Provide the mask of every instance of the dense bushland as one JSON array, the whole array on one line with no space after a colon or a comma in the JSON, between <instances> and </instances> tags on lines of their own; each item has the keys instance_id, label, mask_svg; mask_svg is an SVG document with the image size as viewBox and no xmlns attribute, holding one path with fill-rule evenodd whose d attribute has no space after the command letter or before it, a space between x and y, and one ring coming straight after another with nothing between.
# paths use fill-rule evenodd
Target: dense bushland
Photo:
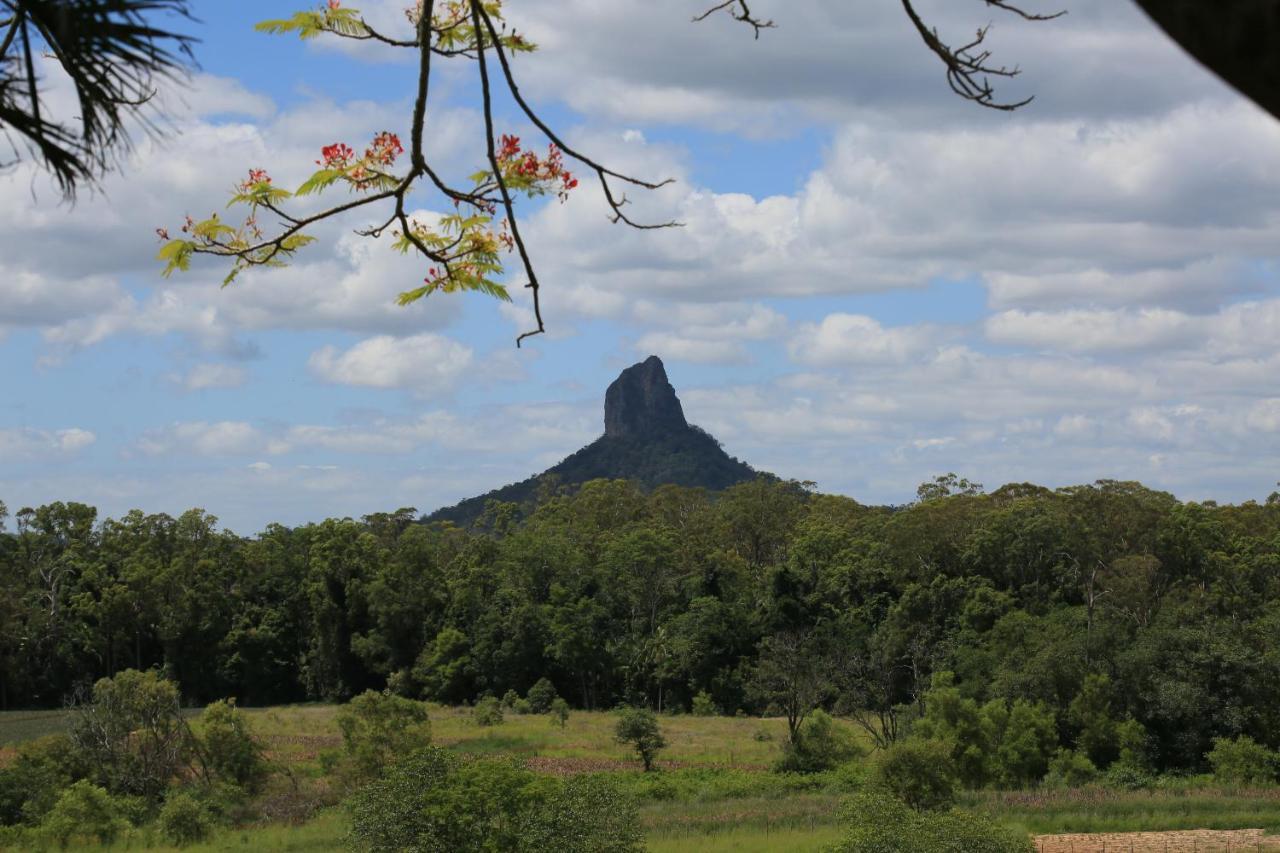
<instances>
[{"instance_id":1,"label":"dense bushland","mask_svg":"<svg viewBox=\"0 0 1280 853\"><path fill-rule=\"evenodd\" d=\"M1223 771L1252 779L1276 766L1251 752L1232 758L1228 744L1255 744L1268 756L1280 743L1280 498L1237 506L1185 503L1135 483L1107 482L1055 490L1015 483L990 493L949 475L922 487L919 501L902 508L871 507L763 478L716 494L670 486L647 492L623 481L596 481L562 495L547 488L536 507L493 504L475 530L418 522L412 509L235 536L200 509L175 517L137 513L102 521L84 504L60 503L16 512L0 544L0 696L8 707L58 706L94 679L128 669L157 668L176 684L185 705L236 696L241 705L350 698L369 689L457 704L512 692L541 707L557 694L580 708L641 707L783 715L799 749L813 710L854 717L880 747L910 736L946 743L961 786L1019 787L1048 777L1072 780L1106 776L1139 784L1156 772L1209 770L1213 750Z\"/></svg>"}]
</instances>

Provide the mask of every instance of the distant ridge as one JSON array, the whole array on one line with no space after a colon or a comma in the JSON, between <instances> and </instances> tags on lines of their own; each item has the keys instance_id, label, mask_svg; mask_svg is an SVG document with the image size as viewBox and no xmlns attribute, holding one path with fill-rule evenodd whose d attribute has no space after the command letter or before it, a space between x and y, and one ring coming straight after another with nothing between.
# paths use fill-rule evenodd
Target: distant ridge
<instances>
[{"instance_id":1,"label":"distant ridge","mask_svg":"<svg viewBox=\"0 0 1280 853\"><path fill-rule=\"evenodd\" d=\"M606 390L604 412L605 434L541 474L438 510L426 517L428 521L450 521L467 526L480 516L489 500L527 504L535 500L540 482L550 474L558 485L574 485L600 478L635 480L649 488L668 483L717 491L758 476L759 471L727 454L709 433L688 422L660 358L653 356L624 370Z\"/></svg>"}]
</instances>

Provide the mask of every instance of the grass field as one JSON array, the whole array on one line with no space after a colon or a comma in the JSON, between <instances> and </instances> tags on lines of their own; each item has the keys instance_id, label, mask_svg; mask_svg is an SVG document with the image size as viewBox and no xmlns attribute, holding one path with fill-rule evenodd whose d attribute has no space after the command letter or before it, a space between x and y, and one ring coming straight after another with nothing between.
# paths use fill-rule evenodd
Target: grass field
<instances>
[{"instance_id":1,"label":"grass field","mask_svg":"<svg viewBox=\"0 0 1280 853\"><path fill-rule=\"evenodd\" d=\"M839 837L835 816L840 799L861 784L865 774L859 767L812 776L780 775L769 771L787 734L782 719L675 716L660 720L668 745L658 760L659 773L644 774L628 748L613 741L614 716L603 712L576 712L563 730L542 716L508 715L500 727L479 727L468 709L431 706L432 741L467 754L517 756L538 772L565 774L585 772L608 773L639 797L641 818L651 851L758 851L762 853L796 853L821 850ZM1200 829L1258 829L1280 833L1280 789L1231 790L1188 781L1152 791L1118 791L1092 787L1064 791L976 792L965 796L963 805L982 809L1034 835ZM342 849L347 820L320 772L320 753L340 746L335 705L302 705L248 710L255 733L266 742L271 757L301 783L301 795L280 789L280 800L264 810L278 819L312 815L299 824L268 823L222 832L208 843L185 850L321 851ZM0 713L0 763L20 742L67 729L66 711ZM168 850L150 830L140 829L108 850Z\"/></svg>"}]
</instances>

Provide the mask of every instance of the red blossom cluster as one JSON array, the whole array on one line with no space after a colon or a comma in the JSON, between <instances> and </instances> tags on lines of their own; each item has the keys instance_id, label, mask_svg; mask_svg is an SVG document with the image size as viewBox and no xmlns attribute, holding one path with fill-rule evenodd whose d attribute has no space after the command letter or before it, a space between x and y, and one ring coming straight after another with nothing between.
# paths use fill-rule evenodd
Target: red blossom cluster
<instances>
[{"instance_id":1,"label":"red blossom cluster","mask_svg":"<svg viewBox=\"0 0 1280 853\"><path fill-rule=\"evenodd\" d=\"M240 193L244 193L248 191L258 184L263 183L271 184L271 178L267 172L263 169L250 169L246 180L237 185L237 189Z\"/></svg>"},{"instance_id":2,"label":"red blossom cluster","mask_svg":"<svg viewBox=\"0 0 1280 853\"><path fill-rule=\"evenodd\" d=\"M387 131L382 131L375 136L371 145L365 150L365 159L377 164L387 166L392 165L399 154L403 153L404 149L397 135Z\"/></svg>"},{"instance_id":3,"label":"red blossom cluster","mask_svg":"<svg viewBox=\"0 0 1280 853\"><path fill-rule=\"evenodd\" d=\"M348 167L354 154L353 149L344 143L338 142L324 147L321 151L322 159L316 161L316 164L331 169L344 169Z\"/></svg>"},{"instance_id":4,"label":"red blossom cluster","mask_svg":"<svg viewBox=\"0 0 1280 853\"><path fill-rule=\"evenodd\" d=\"M562 202L566 199L569 191L578 186L578 180L564 167L562 151L554 144L549 145L546 159L541 159L532 151L524 151L517 136L503 134L496 154L505 175L518 177L555 191Z\"/></svg>"},{"instance_id":5,"label":"red blossom cluster","mask_svg":"<svg viewBox=\"0 0 1280 853\"><path fill-rule=\"evenodd\" d=\"M327 6L329 10L335 10L339 8L341 4L340 0L327 0Z\"/></svg>"}]
</instances>

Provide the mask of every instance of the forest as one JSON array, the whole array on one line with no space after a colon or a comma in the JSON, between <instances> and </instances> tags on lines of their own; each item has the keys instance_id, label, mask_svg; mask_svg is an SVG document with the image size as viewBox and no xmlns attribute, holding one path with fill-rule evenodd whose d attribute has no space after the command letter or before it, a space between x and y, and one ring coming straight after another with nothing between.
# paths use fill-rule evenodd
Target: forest
<instances>
[{"instance_id":1,"label":"forest","mask_svg":"<svg viewBox=\"0 0 1280 853\"><path fill-rule=\"evenodd\" d=\"M63 502L15 511L0 538L0 692L5 708L57 708L84 696L95 680L129 669L160 671L192 707L232 697L242 706L348 699L369 689L454 705L526 691L544 678L577 709L646 706L658 712L704 707L725 714L786 716L793 738L815 708L854 721L877 746L973 718L996 741L1016 724L1039 744L1023 770L971 768L967 784L1039 781L1057 750L1074 751L1101 769L1121 758L1154 772L1202 772L1217 737L1280 747L1280 495L1235 506L1185 502L1133 482L1106 481L1057 489L1013 483L987 493L978 485L948 474L920 487L918 500L903 507L870 507L799 483L760 478L717 493L664 485L649 492L627 481L596 480L570 491L547 482L536 505L491 503L474 529L421 521L413 508L236 536L203 510L99 520L93 507Z\"/></svg>"}]
</instances>

